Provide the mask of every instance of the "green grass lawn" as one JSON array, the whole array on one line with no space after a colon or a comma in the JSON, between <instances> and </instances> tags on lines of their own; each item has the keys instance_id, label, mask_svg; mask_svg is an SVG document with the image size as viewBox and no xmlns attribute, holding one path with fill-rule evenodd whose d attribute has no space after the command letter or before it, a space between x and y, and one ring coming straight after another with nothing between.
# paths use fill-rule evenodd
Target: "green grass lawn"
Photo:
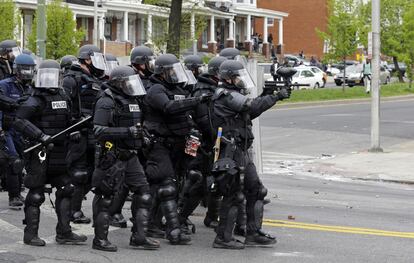
<instances>
[{"instance_id":1,"label":"green grass lawn","mask_svg":"<svg viewBox=\"0 0 414 263\"><path fill-rule=\"evenodd\" d=\"M290 99L283 102L284 103L307 102L318 101L335 100L352 99L356 99L371 98L370 94L366 94L364 87L359 86L351 88L346 87L343 93L342 88L336 89L295 90L293 91ZM409 89L408 83L396 83L394 84L385 85L381 87L381 96L384 97L398 96L409 95L414 94L414 89Z\"/></svg>"}]
</instances>

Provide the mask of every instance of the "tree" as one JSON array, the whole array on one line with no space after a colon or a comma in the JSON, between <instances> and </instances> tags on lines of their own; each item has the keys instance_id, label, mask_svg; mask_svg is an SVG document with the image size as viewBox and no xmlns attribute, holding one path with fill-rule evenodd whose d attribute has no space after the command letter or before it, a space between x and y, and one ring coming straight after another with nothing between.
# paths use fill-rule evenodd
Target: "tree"
<instances>
[{"instance_id":1,"label":"tree","mask_svg":"<svg viewBox=\"0 0 414 263\"><path fill-rule=\"evenodd\" d=\"M381 0L381 49L382 53L392 57L395 67L397 71L400 82L404 82L403 78L402 73L398 65L398 57L404 53L403 46L401 42L404 38L404 34L402 24L403 19L405 11L409 8L409 3L413 0Z\"/></svg>"},{"instance_id":2,"label":"tree","mask_svg":"<svg viewBox=\"0 0 414 263\"><path fill-rule=\"evenodd\" d=\"M343 60L345 66L346 66L345 60L349 56L353 55L356 51L359 43L358 34L360 23L358 16L359 11L358 6L354 0L329 0L328 5L328 9L329 15L326 33L318 30L317 31L320 36L328 45L328 52L325 59L330 60ZM347 72L344 67L344 72L343 91L345 88L345 73Z\"/></svg>"},{"instance_id":3,"label":"tree","mask_svg":"<svg viewBox=\"0 0 414 263\"><path fill-rule=\"evenodd\" d=\"M183 0L171 0L171 5L169 19L168 37L167 42L167 52L170 53L174 54L178 57L180 53L180 46L181 28L182 8Z\"/></svg>"},{"instance_id":4,"label":"tree","mask_svg":"<svg viewBox=\"0 0 414 263\"><path fill-rule=\"evenodd\" d=\"M20 23L20 14L13 1L11 0L0 0L0 23L1 27L0 34L0 41L2 41L8 39L15 39L15 30L16 26L21 26Z\"/></svg>"},{"instance_id":5,"label":"tree","mask_svg":"<svg viewBox=\"0 0 414 263\"><path fill-rule=\"evenodd\" d=\"M412 84L414 75L414 3L412 3L405 13L403 17L402 30L402 51L398 58L406 63L407 67L407 75L410 81L410 89L412 88Z\"/></svg>"},{"instance_id":6,"label":"tree","mask_svg":"<svg viewBox=\"0 0 414 263\"><path fill-rule=\"evenodd\" d=\"M47 7L46 13L47 15L47 27L46 34L47 38L46 43L46 57L50 59L58 59L69 54L76 55L80 43L83 38L85 33L82 29L77 31L76 27L76 23L73 17L73 13L67 5L62 6L62 0L53 0ZM32 31L29 37L29 48L32 50L36 50L36 42L37 32L36 34L37 23L35 18L32 28Z\"/></svg>"}]
</instances>

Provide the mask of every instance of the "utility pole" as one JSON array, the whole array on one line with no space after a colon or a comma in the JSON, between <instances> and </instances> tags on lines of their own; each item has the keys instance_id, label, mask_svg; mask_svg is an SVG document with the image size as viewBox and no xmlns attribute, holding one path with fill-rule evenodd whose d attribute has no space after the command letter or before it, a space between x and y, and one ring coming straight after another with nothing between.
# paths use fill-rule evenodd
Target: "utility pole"
<instances>
[{"instance_id":1,"label":"utility pole","mask_svg":"<svg viewBox=\"0 0 414 263\"><path fill-rule=\"evenodd\" d=\"M383 151L380 145L380 131L379 133L380 125L380 83L379 79L380 75L380 0L372 0L372 57L371 66L372 70L371 93L371 100L372 98L371 107L371 145L370 152L381 152Z\"/></svg>"},{"instance_id":2,"label":"utility pole","mask_svg":"<svg viewBox=\"0 0 414 263\"><path fill-rule=\"evenodd\" d=\"M94 19L93 36L93 44L99 47L98 42L99 37L98 36L98 0L94 0Z\"/></svg>"},{"instance_id":3,"label":"utility pole","mask_svg":"<svg viewBox=\"0 0 414 263\"><path fill-rule=\"evenodd\" d=\"M43 59L47 58L46 57L46 25L46 11L45 0L37 0L37 55Z\"/></svg>"}]
</instances>

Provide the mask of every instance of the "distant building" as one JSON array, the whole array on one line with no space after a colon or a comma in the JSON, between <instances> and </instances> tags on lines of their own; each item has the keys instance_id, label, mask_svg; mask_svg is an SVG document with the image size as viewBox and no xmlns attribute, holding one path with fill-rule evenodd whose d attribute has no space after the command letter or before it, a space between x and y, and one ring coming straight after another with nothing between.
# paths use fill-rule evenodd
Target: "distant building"
<instances>
[{"instance_id":1,"label":"distant building","mask_svg":"<svg viewBox=\"0 0 414 263\"><path fill-rule=\"evenodd\" d=\"M322 31L326 30L327 26L328 12L328 0L257 0L257 7L275 10L289 14L289 16L283 20L284 31L282 35L283 51L287 54L297 54L303 50L306 57L315 56L319 58L323 57L324 46L324 42L321 40L316 31L317 28ZM273 25L269 18L269 23L268 32L272 34L273 38L273 43L276 47L280 42L279 33L279 28L276 21ZM254 24L254 31L263 35L263 19L255 19Z\"/></svg>"}]
</instances>

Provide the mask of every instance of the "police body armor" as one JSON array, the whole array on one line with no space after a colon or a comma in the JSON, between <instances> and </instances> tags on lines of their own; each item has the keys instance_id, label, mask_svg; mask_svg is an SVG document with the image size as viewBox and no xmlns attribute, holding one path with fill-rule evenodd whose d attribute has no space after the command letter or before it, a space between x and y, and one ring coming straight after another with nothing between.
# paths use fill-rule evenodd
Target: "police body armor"
<instances>
[{"instance_id":1,"label":"police body armor","mask_svg":"<svg viewBox=\"0 0 414 263\"><path fill-rule=\"evenodd\" d=\"M200 129L203 135L204 140L208 140L212 144L216 132L212 126L212 109L211 105L207 104L199 104L195 109L195 113L194 115L195 121L197 125ZM213 95L215 91L215 81L204 78L201 76L195 88L192 93L192 97L198 97L204 94L209 94Z\"/></svg>"},{"instance_id":2,"label":"police body armor","mask_svg":"<svg viewBox=\"0 0 414 263\"><path fill-rule=\"evenodd\" d=\"M115 109L113 113L113 127L130 127L136 125L142 121L142 113L139 105L137 99L130 97L125 97L112 92L108 89L105 93L108 94L109 92L115 103ZM142 139L132 138L119 140L115 141L115 145L120 149L138 150L142 147Z\"/></svg>"},{"instance_id":3,"label":"police body armor","mask_svg":"<svg viewBox=\"0 0 414 263\"><path fill-rule=\"evenodd\" d=\"M152 123L150 130L163 137L183 137L189 134L190 130L194 127L194 123L191 118L192 118L190 112L182 112L174 114L169 114L167 115L154 112L150 112L146 113L145 118L146 121ZM164 90L166 94L170 100L180 100L184 99L188 96L188 92L183 89L176 86L171 90L167 88L163 85ZM161 125L165 123L165 126Z\"/></svg>"},{"instance_id":4,"label":"police body armor","mask_svg":"<svg viewBox=\"0 0 414 263\"><path fill-rule=\"evenodd\" d=\"M215 93L213 97L214 104L213 125L215 128L222 127L223 131L223 136L230 138L234 138L237 146L246 151L252 145L254 137L252 130L252 122L249 115L248 111L242 112L236 112L227 108L222 104L216 101L227 99L231 105L232 104L241 109L245 101L239 101L233 98L231 94L232 92L239 93L236 91L229 90L222 88L218 88Z\"/></svg>"},{"instance_id":5,"label":"police body armor","mask_svg":"<svg viewBox=\"0 0 414 263\"><path fill-rule=\"evenodd\" d=\"M42 114L35 117L31 122L46 134L52 136L67 128L69 125L71 120L69 99L65 94L63 90L59 90L59 92L55 94L48 93L43 91L35 90L33 96L38 97L44 102L45 107L42 112ZM65 160L67 152L66 141L66 137L62 136L54 140L53 143L54 147L49 154L49 167L48 171L54 172L63 171L66 169L66 164Z\"/></svg>"}]
</instances>

